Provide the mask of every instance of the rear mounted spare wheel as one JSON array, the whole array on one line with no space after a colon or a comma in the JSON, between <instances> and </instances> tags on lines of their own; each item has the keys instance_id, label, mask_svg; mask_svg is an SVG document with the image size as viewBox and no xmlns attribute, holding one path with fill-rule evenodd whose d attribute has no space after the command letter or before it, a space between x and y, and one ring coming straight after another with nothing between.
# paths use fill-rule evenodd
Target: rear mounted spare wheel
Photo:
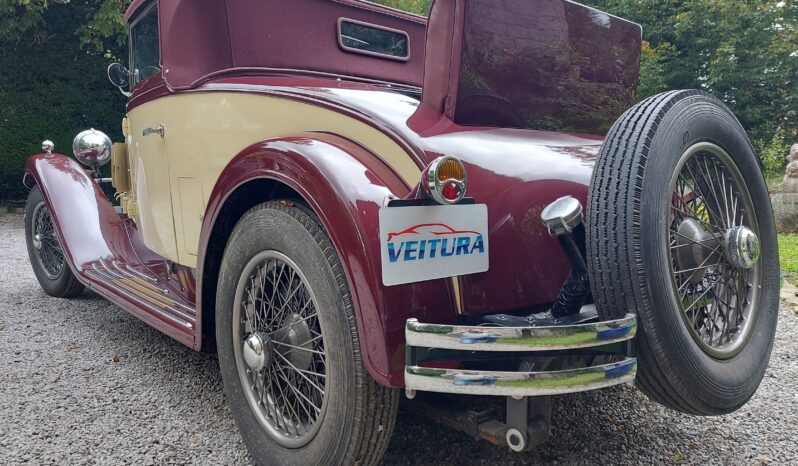
<instances>
[{"instance_id":1,"label":"rear mounted spare wheel","mask_svg":"<svg viewBox=\"0 0 798 466\"><path fill-rule=\"evenodd\" d=\"M750 141L736 118L718 99L699 91L674 91L648 98L627 111L615 124L607 136L592 176L587 219L587 253L592 291L599 314L604 319L619 318L632 309L638 312L638 386L652 399L668 407L688 413L709 415L728 413L741 407L755 392L765 372L774 339L779 299L779 267L775 226L766 186Z\"/></svg>"}]
</instances>

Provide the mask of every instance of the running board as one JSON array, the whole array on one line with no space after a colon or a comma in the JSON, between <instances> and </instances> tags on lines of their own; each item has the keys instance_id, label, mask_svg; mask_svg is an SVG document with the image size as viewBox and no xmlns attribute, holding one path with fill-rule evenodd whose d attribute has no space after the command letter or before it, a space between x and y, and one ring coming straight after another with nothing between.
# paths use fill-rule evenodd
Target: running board
<instances>
[{"instance_id":1,"label":"running board","mask_svg":"<svg viewBox=\"0 0 798 466\"><path fill-rule=\"evenodd\" d=\"M129 265L116 260L106 260L98 258L85 273L92 283L112 292L119 294L145 308L161 319L176 326L182 327L192 333L196 323L196 310L172 298L168 288L160 285L161 283L159 279L147 273L139 271Z\"/></svg>"}]
</instances>

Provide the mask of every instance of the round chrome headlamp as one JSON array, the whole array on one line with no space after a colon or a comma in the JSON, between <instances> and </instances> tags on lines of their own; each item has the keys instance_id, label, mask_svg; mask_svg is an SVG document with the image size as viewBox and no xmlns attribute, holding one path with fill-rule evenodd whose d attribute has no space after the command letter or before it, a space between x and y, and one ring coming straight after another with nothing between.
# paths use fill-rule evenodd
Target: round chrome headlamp
<instances>
[{"instance_id":1,"label":"round chrome headlamp","mask_svg":"<svg viewBox=\"0 0 798 466\"><path fill-rule=\"evenodd\" d=\"M461 161L455 157L451 156L442 156L432 161L422 174L421 187L425 194L441 204L455 204L459 202L464 198L466 193L467 179L465 167Z\"/></svg>"},{"instance_id":2,"label":"round chrome headlamp","mask_svg":"<svg viewBox=\"0 0 798 466\"><path fill-rule=\"evenodd\" d=\"M104 165L111 160L112 148L112 143L110 138L105 134L92 128L88 130L80 132L73 140L73 152L77 160L88 167L93 168Z\"/></svg>"}]
</instances>

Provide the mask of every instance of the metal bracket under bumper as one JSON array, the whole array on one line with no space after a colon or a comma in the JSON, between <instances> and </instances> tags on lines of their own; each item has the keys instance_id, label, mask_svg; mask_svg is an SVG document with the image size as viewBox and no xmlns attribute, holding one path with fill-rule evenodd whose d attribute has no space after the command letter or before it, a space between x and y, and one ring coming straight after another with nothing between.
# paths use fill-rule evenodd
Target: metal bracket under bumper
<instances>
[{"instance_id":1,"label":"metal bracket under bumper","mask_svg":"<svg viewBox=\"0 0 798 466\"><path fill-rule=\"evenodd\" d=\"M415 391L520 397L556 395L603 388L634 381L637 369L637 360L630 355L628 342L636 335L637 324L635 314L627 314L624 318L608 321L566 325L517 327L462 326L419 323L416 319L408 319L405 332L408 353L405 371L405 386L409 397L414 396ZM484 370L486 366L448 365L444 368L435 367L435 361L469 361L513 358L521 360L533 357L570 358L585 354L581 360L590 362L564 369L529 372L535 365L521 365L518 372L499 371ZM593 365L594 359L589 356L598 354L610 356L603 364Z\"/></svg>"}]
</instances>

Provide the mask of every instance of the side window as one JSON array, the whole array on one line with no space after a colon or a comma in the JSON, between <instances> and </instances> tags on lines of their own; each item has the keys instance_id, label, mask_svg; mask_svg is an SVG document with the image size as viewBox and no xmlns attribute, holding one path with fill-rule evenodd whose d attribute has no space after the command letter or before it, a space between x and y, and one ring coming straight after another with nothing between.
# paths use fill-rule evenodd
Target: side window
<instances>
[{"instance_id":1,"label":"side window","mask_svg":"<svg viewBox=\"0 0 798 466\"><path fill-rule=\"evenodd\" d=\"M132 64L133 84L137 83L160 71L160 61L158 27L158 18L157 7L153 7L145 12L143 16L133 23L131 27Z\"/></svg>"},{"instance_id":2,"label":"side window","mask_svg":"<svg viewBox=\"0 0 798 466\"><path fill-rule=\"evenodd\" d=\"M345 18L340 18L338 22L339 46L349 52L369 55L404 61L409 60L409 37L406 32L376 25Z\"/></svg>"}]
</instances>

